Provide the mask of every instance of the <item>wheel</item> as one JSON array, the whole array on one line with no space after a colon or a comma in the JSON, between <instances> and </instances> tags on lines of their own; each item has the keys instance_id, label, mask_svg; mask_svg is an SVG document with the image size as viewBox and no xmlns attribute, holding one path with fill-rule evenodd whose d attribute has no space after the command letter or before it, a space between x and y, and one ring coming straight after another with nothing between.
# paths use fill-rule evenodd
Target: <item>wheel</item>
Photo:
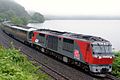
<instances>
[{"instance_id":1,"label":"wheel","mask_svg":"<svg viewBox=\"0 0 120 80\"><path fill-rule=\"evenodd\" d=\"M68 58L64 56L63 59L63 61L67 63L68 62Z\"/></svg>"},{"instance_id":2,"label":"wheel","mask_svg":"<svg viewBox=\"0 0 120 80\"><path fill-rule=\"evenodd\" d=\"M43 48L41 48L41 52L45 52L45 49Z\"/></svg>"}]
</instances>

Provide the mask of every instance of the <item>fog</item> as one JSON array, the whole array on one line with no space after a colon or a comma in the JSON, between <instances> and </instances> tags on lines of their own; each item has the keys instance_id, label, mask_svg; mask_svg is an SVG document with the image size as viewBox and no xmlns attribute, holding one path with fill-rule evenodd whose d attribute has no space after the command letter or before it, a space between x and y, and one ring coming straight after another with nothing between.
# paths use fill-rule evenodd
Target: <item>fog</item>
<instances>
[{"instance_id":1,"label":"fog","mask_svg":"<svg viewBox=\"0 0 120 80\"><path fill-rule=\"evenodd\" d=\"M62 15L69 16L80 16L78 15L85 16L119 16L120 18L120 0L14 0L17 2L23 6L24 6L26 10L33 10L39 12L44 15L60 15L64 16Z\"/></svg>"}]
</instances>

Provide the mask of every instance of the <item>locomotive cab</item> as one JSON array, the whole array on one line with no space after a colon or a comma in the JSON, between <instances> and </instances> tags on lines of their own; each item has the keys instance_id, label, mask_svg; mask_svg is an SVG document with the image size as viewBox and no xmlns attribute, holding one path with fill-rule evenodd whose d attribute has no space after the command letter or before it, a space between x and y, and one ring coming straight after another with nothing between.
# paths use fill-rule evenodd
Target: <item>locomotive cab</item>
<instances>
[{"instance_id":1,"label":"locomotive cab","mask_svg":"<svg viewBox=\"0 0 120 80\"><path fill-rule=\"evenodd\" d=\"M95 58L99 58L100 59L104 57L105 58L112 58L112 45L109 43L93 43L92 46L93 51L93 55Z\"/></svg>"},{"instance_id":2,"label":"locomotive cab","mask_svg":"<svg viewBox=\"0 0 120 80\"><path fill-rule=\"evenodd\" d=\"M34 35L35 34L33 32L38 29L33 28L30 28L28 31L27 36L28 42L31 43L32 43L32 38Z\"/></svg>"},{"instance_id":3,"label":"locomotive cab","mask_svg":"<svg viewBox=\"0 0 120 80\"><path fill-rule=\"evenodd\" d=\"M107 73L112 71L112 64L114 56L112 52L112 44L111 46L110 42L94 42L91 44L92 48L92 58L93 56L92 61L90 66L90 70L95 73Z\"/></svg>"}]
</instances>

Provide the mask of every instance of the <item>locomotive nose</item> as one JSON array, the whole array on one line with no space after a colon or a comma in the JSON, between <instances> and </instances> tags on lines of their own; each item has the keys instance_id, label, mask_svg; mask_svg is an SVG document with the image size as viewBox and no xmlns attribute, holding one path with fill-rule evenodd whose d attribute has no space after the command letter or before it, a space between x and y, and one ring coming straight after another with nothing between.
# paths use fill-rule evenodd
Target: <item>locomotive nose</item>
<instances>
[{"instance_id":1,"label":"locomotive nose","mask_svg":"<svg viewBox=\"0 0 120 80\"><path fill-rule=\"evenodd\" d=\"M94 73L108 73L112 71L112 65L90 65L90 70Z\"/></svg>"}]
</instances>

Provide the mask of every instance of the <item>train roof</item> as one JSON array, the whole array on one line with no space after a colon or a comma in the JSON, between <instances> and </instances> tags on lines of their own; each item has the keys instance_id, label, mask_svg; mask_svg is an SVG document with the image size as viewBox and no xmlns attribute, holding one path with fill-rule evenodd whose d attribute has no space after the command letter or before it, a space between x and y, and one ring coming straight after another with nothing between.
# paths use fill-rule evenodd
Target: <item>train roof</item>
<instances>
[{"instance_id":1,"label":"train roof","mask_svg":"<svg viewBox=\"0 0 120 80\"><path fill-rule=\"evenodd\" d=\"M79 34L68 32L62 32L48 29L39 29L36 31L40 32L38 31L42 32L41 31L45 33L57 35L66 37L80 39L85 40L93 42L95 41L99 41L102 42L103 41L108 42L108 41L100 37L93 36L89 35Z\"/></svg>"},{"instance_id":2,"label":"train roof","mask_svg":"<svg viewBox=\"0 0 120 80\"><path fill-rule=\"evenodd\" d=\"M22 27L14 26L10 26L13 28L22 30L27 31L31 28L29 27Z\"/></svg>"},{"instance_id":3,"label":"train roof","mask_svg":"<svg viewBox=\"0 0 120 80\"><path fill-rule=\"evenodd\" d=\"M20 27L16 26L11 26L14 28L26 31L33 31L38 29L30 27L24 27L26 26L22 27L24 26Z\"/></svg>"},{"instance_id":4,"label":"train roof","mask_svg":"<svg viewBox=\"0 0 120 80\"><path fill-rule=\"evenodd\" d=\"M4 24L3 22L3 24L12 28L18 29L26 31L29 31L38 30L35 28L25 26L21 26L10 24L5 22Z\"/></svg>"},{"instance_id":5,"label":"train roof","mask_svg":"<svg viewBox=\"0 0 120 80\"><path fill-rule=\"evenodd\" d=\"M6 23L3 23L6 25L10 27L22 30L27 31L31 31L36 30L36 31L45 33L50 34L61 36L67 37L73 39L73 38L83 40L91 41L92 42L97 41L104 42L102 41L107 42L108 42L108 41L100 37L93 36L89 35L79 34L68 32L62 32L48 29L38 29L30 27L22 26L14 25L10 25Z\"/></svg>"}]
</instances>

